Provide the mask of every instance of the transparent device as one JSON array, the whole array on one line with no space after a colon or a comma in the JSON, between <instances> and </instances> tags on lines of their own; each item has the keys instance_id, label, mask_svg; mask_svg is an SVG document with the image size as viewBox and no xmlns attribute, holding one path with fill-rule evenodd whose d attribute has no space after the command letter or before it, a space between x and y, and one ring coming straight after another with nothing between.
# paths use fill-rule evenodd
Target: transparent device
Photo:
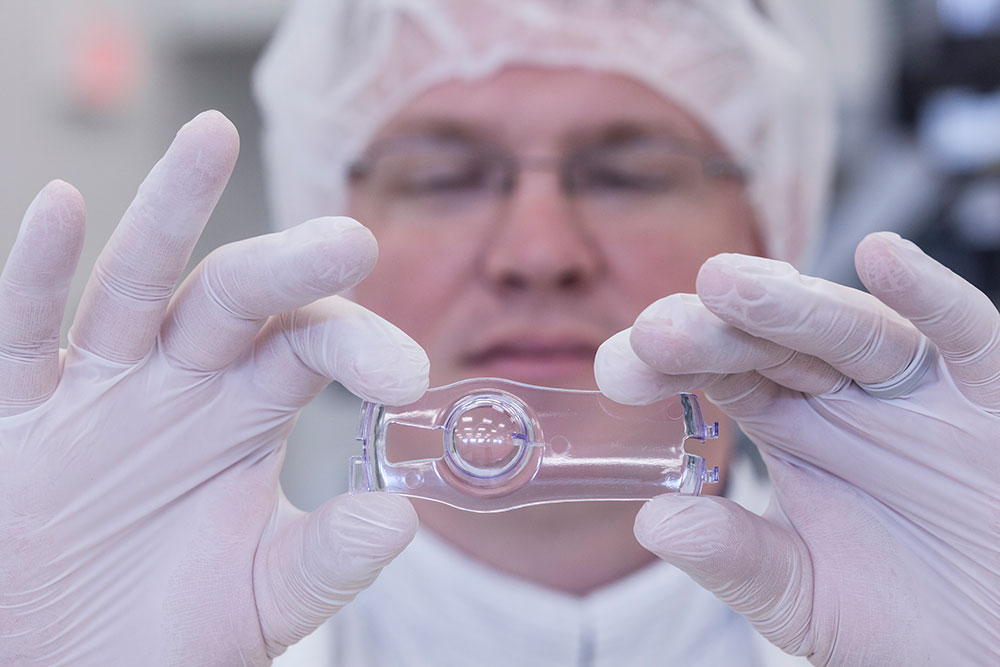
<instances>
[{"instance_id":1,"label":"transparent device","mask_svg":"<svg viewBox=\"0 0 1000 667\"><path fill-rule=\"evenodd\" d=\"M418 401L400 407L367 402L362 406L358 435L363 454L351 458L350 483L351 492L384 491L441 502L455 507L478 512L492 512L551 502L602 500L643 500L668 492L698 495L704 483L718 481L718 468L708 468L703 457L685 452L684 444L691 437L703 442L718 437L718 424L705 424L696 395L680 394L647 406L627 406L614 402L599 392L545 388L500 379L476 378L429 390Z\"/></svg>"}]
</instances>

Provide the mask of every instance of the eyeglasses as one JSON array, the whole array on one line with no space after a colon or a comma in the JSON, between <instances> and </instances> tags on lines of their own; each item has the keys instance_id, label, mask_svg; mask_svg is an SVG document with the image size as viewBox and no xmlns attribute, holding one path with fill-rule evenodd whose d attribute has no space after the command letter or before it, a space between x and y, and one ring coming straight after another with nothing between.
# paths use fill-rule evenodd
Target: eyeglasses
<instances>
[{"instance_id":1,"label":"eyeglasses","mask_svg":"<svg viewBox=\"0 0 1000 667\"><path fill-rule=\"evenodd\" d=\"M701 146L667 137L642 137L621 142L593 144L575 149L561 158L518 157L492 144L464 139L401 138L377 144L349 168L349 179L382 222L406 224L471 225L491 222L503 215L505 205L516 190L522 171L556 171L561 189L582 221L600 225L664 221L679 214L697 214L699 204L712 193L712 184L721 179L742 182L747 178L745 170L726 156L712 152Z\"/></svg>"}]
</instances>

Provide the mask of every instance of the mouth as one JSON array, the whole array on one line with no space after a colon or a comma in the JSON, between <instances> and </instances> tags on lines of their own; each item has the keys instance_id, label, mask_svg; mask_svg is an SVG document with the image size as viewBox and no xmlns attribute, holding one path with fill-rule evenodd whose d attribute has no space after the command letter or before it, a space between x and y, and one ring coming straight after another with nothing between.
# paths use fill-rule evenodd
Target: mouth
<instances>
[{"instance_id":1,"label":"mouth","mask_svg":"<svg viewBox=\"0 0 1000 667\"><path fill-rule=\"evenodd\" d=\"M588 341L576 340L541 340L522 339L518 340L506 340L490 344L464 357L464 364L469 372L476 375L497 377L534 384L590 388L594 385L593 374L593 364L598 345Z\"/></svg>"}]
</instances>

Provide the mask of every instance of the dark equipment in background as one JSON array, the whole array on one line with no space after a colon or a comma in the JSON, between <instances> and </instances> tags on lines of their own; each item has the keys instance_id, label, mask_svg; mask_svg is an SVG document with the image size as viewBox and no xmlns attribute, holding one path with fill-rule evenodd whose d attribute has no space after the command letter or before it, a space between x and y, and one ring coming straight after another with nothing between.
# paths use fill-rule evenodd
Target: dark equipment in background
<instances>
[{"instance_id":1,"label":"dark equipment in background","mask_svg":"<svg viewBox=\"0 0 1000 667\"><path fill-rule=\"evenodd\" d=\"M995 303L1000 302L1000 0L937 0L930 2L896 1L895 11L902 24L902 60L898 80L896 102L898 123L913 135L940 175L943 184L935 205L927 208L914 242L987 293Z\"/></svg>"}]
</instances>

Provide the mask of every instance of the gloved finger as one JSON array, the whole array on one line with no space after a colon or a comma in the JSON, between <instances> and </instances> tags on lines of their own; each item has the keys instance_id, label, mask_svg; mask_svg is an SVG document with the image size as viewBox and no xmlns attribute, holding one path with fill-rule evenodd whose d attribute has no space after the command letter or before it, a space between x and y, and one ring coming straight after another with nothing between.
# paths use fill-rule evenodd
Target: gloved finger
<instances>
[{"instance_id":1,"label":"gloved finger","mask_svg":"<svg viewBox=\"0 0 1000 667\"><path fill-rule=\"evenodd\" d=\"M372 234L359 223L348 217L315 219L281 233L263 236L227 245L211 253L183 283L168 312L161 337L164 352L179 366L196 370L211 371L224 367L248 347L268 317L290 311L354 286L370 272L377 258L377 244Z\"/></svg>"},{"instance_id":2,"label":"gloved finger","mask_svg":"<svg viewBox=\"0 0 1000 667\"><path fill-rule=\"evenodd\" d=\"M238 152L239 136L232 124L219 112L209 111L201 114L181 128L165 155L151 170L99 258L86 287L70 336L73 344L114 362L133 363L143 358L149 351L158 333L171 296L195 245L231 174Z\"/></svg>"},{"instance_id":3,"label":"gloved finger","mask_svg":"<svg viewBox=\"0 0 1000 667\"><path fill-rule=\"evenodd\" d=\"M710 386L722 378L712 373L681 375L667 375L653 368L638 357L633 349L630 341L631 329L627 329L612 336L599 347L595 359L595 379L600 390L611 399L624 404L635 405L647 405L682 391L692 391Z\"/></svg>"},{"instance_id":4,"label":"gloved finger","mask_svg":"<svg viewBox=\"0 0 1000 667\"><path fill-rule=\"evenodd\" d=\"M392 405L401 405L414 401L426 391L429 383L429 361L423 349L397 327L361 306L343 298L334 296L322 299L302 308L270 319L256 340L253 358L255 380L275 404L293 410L302 407L333 379L359 397Z\"/></svg>"},{"instance_id":5,"label":"gloved finger","mask_svg":"<svg viewBox=\"0 0 1000 667\"><path fill-rule=\"evenodd\" d=\"M85 206L81 195L73 186L61 181L53 181L43 188L29 207L0 278L0 417L25 412L42 403L54 392L59 379L59 334L71 280L79 259L85 232Z\"/></svg>"},{"instance_id":6,"label":"gloved finger","mask_svg":"<svg viewBox=\"0 0 1000 667\"><path fill-rule=\"evenodd\" d=\"M707 374L720 375L755 371L788 388L811 394L822 394L838 390L849 381L844 375L818 358L751 335L725 323L707 309L697 296L688 294L674 294L655 302L640 314L631 330L630 343L639 359L662 373L674 375Z\"/></svg>"},{"instance_id":7,"label":"gloved finger","mask_svg":"<svg viewBox=\"0 0 1000 667\"><path fill-rule=\"evenodd\" d=\"M915 245L891 233L871 234L858 245L855 261L859 277L871 292L901 315L908 319L936 345L958 387L972 402L991 410L1000 410L1000 314L987 296L963 279L925 254Z\"/></svg>"},{"instance_id":8,"label":"gloved finger","mask_svg":"<svg viewBox=\"0 0 1000 667\"><path fill-rule=\"evenodd\" d=\"M697 583L744 616L770 641L794 653L808 633L812 602L813 576L807 547L788 526L761 517L724 498L708 496L663 495L647 502L635 518L635 536L644 547L686 573Z\"/></svg>"},{"instance_id":9,"label":"gloved finger","mask_svg":"<svg viewBox=\"0 0 1000 667\"><path fill-rule=\"evenodd\" d=\"M403 497L380 493L338 496L308 515L302 515L288 522L259 555L254 573L254 586L262 632L269 658L276 656L314 630L371 584L383 568L411 542L417 526L417 516L409 502Z\"/></svg>"},{"instance_id":10,"label":"gloved finger","mask_svg":"<svg viewBox=\"0 0 1000 667\"><path fill-rule=\"evenodd\" d=\"M599 389L611 399L625 404L646 405L680 392L703 390L708 398L735 419L749 415L756 415L769 409L778 395L789 391L754 371L729 374L704 373L665 375L642 361L632 348L629 329L614 335L599 347L595 360L595 376Z\"/></svg>"},{"instance_id":11,"label":"gloved finger","mask_svg":"<svg viewBox=\"0 0 1000 667\"><path fill-rule=\"evenodd\" d=\"M821 359L851 379L864 383L876 384L895 377L908 366L917 351L922 337L915 327L869 294L819 279L801 275L789 264L763 258L734 254L722 254L707 260L699 272L697 283L698 296L708 308L725 322L750 334Z\"/></svg>"}]
</instances>

